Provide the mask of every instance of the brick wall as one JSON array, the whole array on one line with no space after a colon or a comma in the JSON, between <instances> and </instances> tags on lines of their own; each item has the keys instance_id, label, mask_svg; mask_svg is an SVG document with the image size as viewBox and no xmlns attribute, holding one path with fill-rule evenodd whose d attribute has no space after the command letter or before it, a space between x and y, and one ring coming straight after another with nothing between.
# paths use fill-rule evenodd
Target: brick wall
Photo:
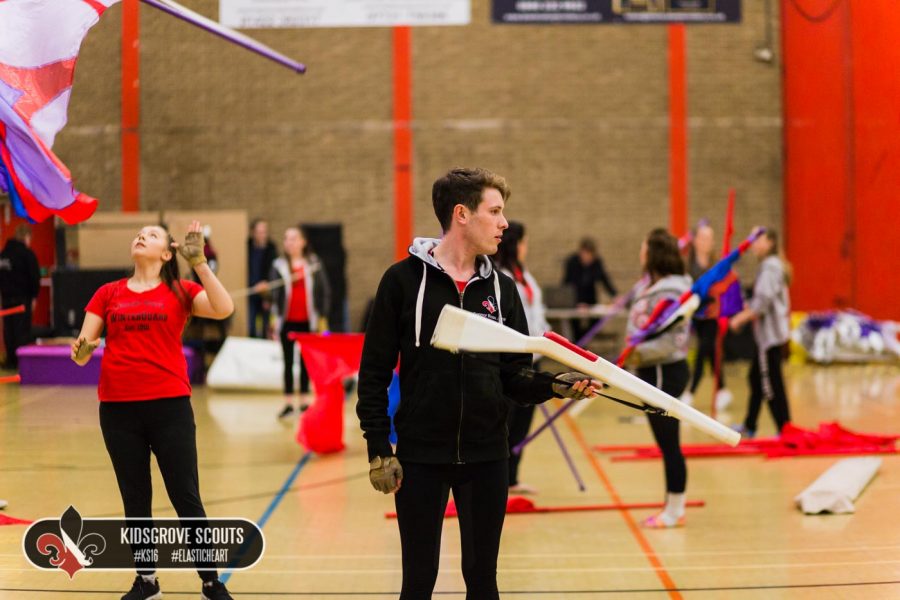
<instances>
[{"instance_id":1,"label":"brick wall","mask_svg":"<svg viewBox=\"0 0 900 600\"><path fill-rule=\"evenodd\" d=\"M452 165L482 165L506 176L514 189L507 216L526 222L531 238L530 268L542 283L557 284L563 259L582 235L595 235L615 282L624 289L638 276L637 250L648 229L668 223L668 129L667 34L665 26L496 26L489 23L489 0L473 0L473 20L469 27L419 28L412 31L415 228L417 235L435 235L438 229L430 207L430 183ZM141 6L142 209L243 208L270 221L277 236L284 227L297 221L345 223L352 322L356 323L383 270L393 258L392 62L390 29L256 30L248 33L309 65L308 75L298 76L149 8ZM778 50L775 65L753 61L753 50L764 38L762 3L744 2L744 21L739 25L689 26L687 37L689 140L689 223L704 215L721 224L728 187L738 188L737 235L756 223L781 224L781 116ZM68 126L58 138L56 150L77 177L80 189L101 199L103 210L119 210L119 35L120 7L112 8L85 42L79 64ZM217 1L197 0L190 7L215 18Z\"/></svg>"}]
</instances>

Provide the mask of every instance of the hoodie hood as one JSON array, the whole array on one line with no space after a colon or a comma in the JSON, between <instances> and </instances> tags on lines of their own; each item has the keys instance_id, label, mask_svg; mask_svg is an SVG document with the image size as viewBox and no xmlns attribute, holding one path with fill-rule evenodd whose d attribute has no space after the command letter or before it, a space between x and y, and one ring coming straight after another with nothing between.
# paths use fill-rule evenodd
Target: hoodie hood
<instances>
[{"instance_id":1,"label":"hoodie hood","mask_svg":"<svg viewBox=\"0 0 900 600\"><path fill-rule=\"evenodd\" d=\"M426 286L428 265L442 272L446 273L433 256L434 249L441 243L441 239L431 238L415 238L409 248L409 253L423 262L422 276L418 290L415 314L415 344L418 348L421 344L421 332L422 312ZM476 260L476 276L484 280L493 277L496 303L499 310L501 298L499 277L498 273L493 267L492 261L485 255L477 255ZM502 309L498 315L499 323L503 323Z\"/></svg>"},{"instance_id":2,"label":"hoodie hood","mask_svg":"<svg viewBox=\"0 0 900 600\"><path fill-rule=\"evenodd\" d=\"M659 280L644 291L641 295L657 294L661 292L674 292L678 295L691 288L693 281L689 275L676 275L668 275Z\"/></svg>"},{"instance_id":3,"label":"hoodie hood","mask_svg":"<svg viewBox=\"0 0 900 600\"><path fill-rule=\"evenodd\" d=\"M441 239L420 237L414 239L408 250L409 254L418 258L427 264L432 266L442 271L443 269L435 259L432 253L437 246L441 243ZM485 255L478 255L476 258L476 272L482 278L486 279L492 276L494 269L492 261Z\"/></svg>"}]
</instances>

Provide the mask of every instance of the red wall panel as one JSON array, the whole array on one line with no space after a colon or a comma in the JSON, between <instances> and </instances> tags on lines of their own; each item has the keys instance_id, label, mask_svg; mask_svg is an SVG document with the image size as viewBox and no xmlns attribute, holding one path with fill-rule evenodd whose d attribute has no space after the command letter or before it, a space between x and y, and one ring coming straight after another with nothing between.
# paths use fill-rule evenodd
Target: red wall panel
<instances>
[{"instance_id":1,"label":"red wall panel","mask_svg":"<svg viewBox=\"0 0 900 600\"><path fill-rule=\"evenodd\" d=\"M846 122L848 112L845 76L841 68L844 47L842 15L836 14L824 22L811 21L798 11L791 0L783 3L783 69L785 168L785 248L795 270L795 280L791 291L794 308L804 310L849 305L848 292L852 278L852 264L845 240L847 235L846 194L851 178L846 159L850 144Z\"/></svg>"},{"instance_id":2,"label":"red wall panel","mask_svg":"<svg viewBox=\"0 0 900 600\"><path fill-rule=\"evenodd\" d=\"M900 290L900 234L900 205L898 201L900 170L900 74L900 15L893 0L854 2L847 0L782 0L784 126L785 161L784 166L786 250L796 272L792 293L794 308L801 310L852 307L881 318L900 319L900 305L894 300Z\"/></svg>"},{"instance_id":3,"label":"red wall panel","mask_svg":"<svg viewBox=\"0 0 900 600\"><path fill-rule=\"evenodd\" d=\"M853 66L855 151L856 235L855 305L864 312L880 317L900 320L900 201L900 42L900 5L888 0L870 0L862 3L853 3L852 27L853 35Z\"/></svg>"}]
</instances>

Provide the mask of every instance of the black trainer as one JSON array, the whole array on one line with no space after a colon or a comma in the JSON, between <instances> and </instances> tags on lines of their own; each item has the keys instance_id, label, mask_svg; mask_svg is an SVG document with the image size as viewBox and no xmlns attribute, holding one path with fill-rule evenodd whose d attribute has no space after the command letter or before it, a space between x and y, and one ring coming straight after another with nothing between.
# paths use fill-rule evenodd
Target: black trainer
<instances>
[{"instance_id":1,"label":"black trainer","mask_svg":"<svg viewBox=\"0 0 900 600\"><path fill-rule=\"evenodd\" d=\"M136 576L130 591L122 596L121 600L160 600L163 596L162 591L161 593L158 578L151 583L145 580L140 575Z\"/></svg>"},{"instance_id":2,"label":"black trainer","mask_svg":"<svg viewBox=\"0 0 900 600\"><path fill-rule=\"evenodd\" d=\"M286 404L282 411L278 415L278 419L283 419L288 417L294 414L294 407L290 404Z\"/></svg>"},{"instance_id":3,"label":"black trainer","mask_svg":"<svg viewBox=\"0 0 900 600\"><path fill-rule=\"evenodd\" d=\"M210 582L204 582L202 586L201 595L204 600L234 600L223 583L217 579Z\"/></svg>"}]
</instances>

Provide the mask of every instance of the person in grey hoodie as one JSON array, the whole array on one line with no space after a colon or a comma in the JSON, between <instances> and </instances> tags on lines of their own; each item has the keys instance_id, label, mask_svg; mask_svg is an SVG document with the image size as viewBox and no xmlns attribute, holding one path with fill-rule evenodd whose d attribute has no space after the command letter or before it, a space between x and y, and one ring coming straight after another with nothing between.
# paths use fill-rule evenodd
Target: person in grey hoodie
<instances>
[{"instance_id":1,"label":"person in grey hoodie","mask_svg":"<svg viewBox=\"0 0 900 600\"><path fill-rule=\"evenodd\" d=\"M665 300L677 301L680 296L691 287L692 281L685 273L685 266L680 254L677 238L664 229L654 229L642 244L640 254L642 268L650 278L650 285L640 294L631 307L627 325L627 336L630 337L642 329L658 303ZM683 320L663 333L638 344L630 356L627 365L636 369L638 377L677 399L687 388L690 373L686 359L689 339L689 324ZM663 456L666 486L666 502L662 512L643 521L641 525L651 528L666 528L684 525L685 495L687 476L686 464L680 445L679 421L673 417L649 414L648 417L653 434Z\"/></svg>"},{"instance_id":2,"label":"person in grey hoodie","mask_svg":"<svg viewBox=\"0 0 900 600\"><path fill-rule=\"evenodd\" d=\"M779 254L778 237L776 231L770 228L751 245L751 251L761 261L758 275L754 284L753 295L746 308L731 319L730 328L738 332L747 322L752 322L754 338L757 346L757 353L752 362L748 377L751 390L747 413L742 426L735 428L746 437L752 438L756 434L758 416L763 400L767 401L778 432L790 421L790 410L782 372L784 348L789 339L790 331L789 325L790 303L788 288L790 277L789 267Z\"/></svg>"}]
</instances>

